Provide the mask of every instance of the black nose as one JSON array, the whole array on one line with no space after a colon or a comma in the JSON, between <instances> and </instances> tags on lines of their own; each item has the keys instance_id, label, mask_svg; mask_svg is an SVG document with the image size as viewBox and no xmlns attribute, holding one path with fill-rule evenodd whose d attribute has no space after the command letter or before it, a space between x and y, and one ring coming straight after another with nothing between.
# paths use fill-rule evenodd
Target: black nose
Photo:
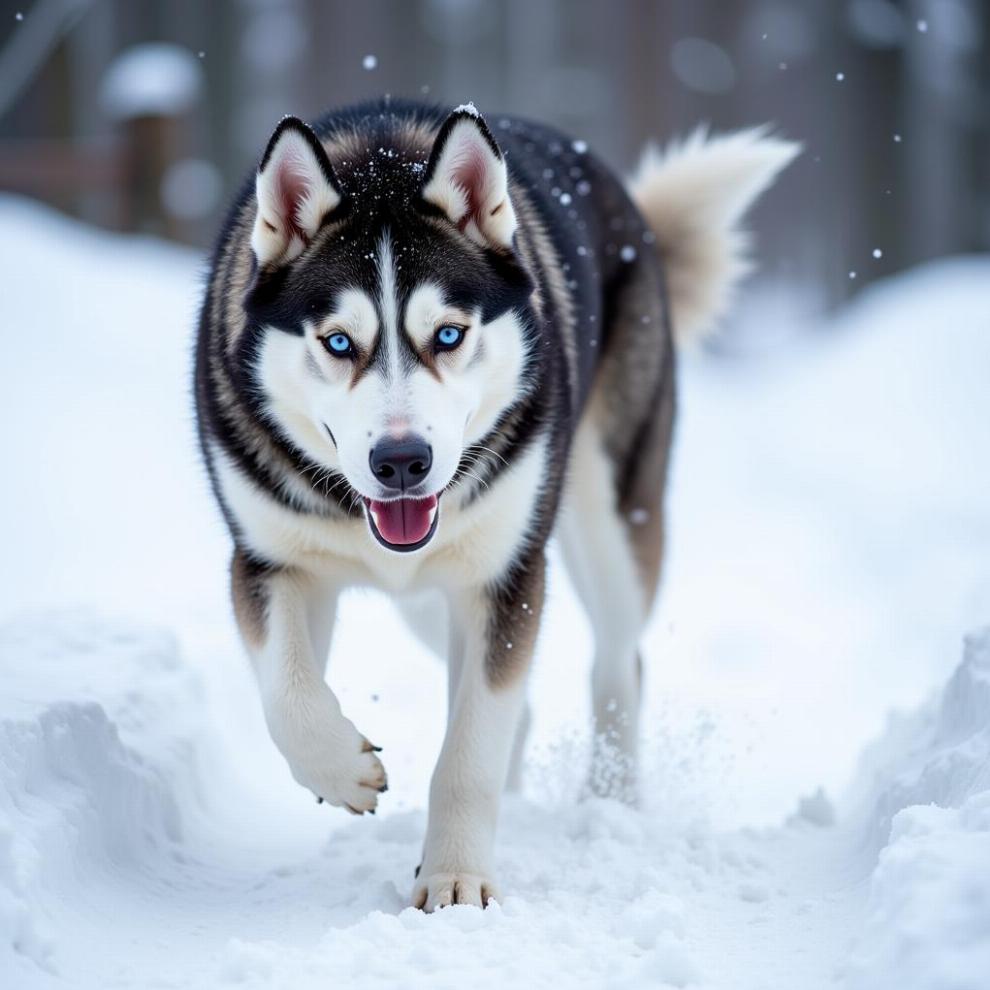
<instances>
[{"instance_id":1,"label":"black nose","mask_svg":"<svg viewBox=\"0 0 990 990\"><path fill-rule=\"evenodd\" d=\"M374 475L383 486L401 491L413 488L424 480L429 472L432 464L432 447L421 438L416 436L410 436L397 440L389 438L380 440L370 451L370 466Z\"/></svg>"}]
</instances>

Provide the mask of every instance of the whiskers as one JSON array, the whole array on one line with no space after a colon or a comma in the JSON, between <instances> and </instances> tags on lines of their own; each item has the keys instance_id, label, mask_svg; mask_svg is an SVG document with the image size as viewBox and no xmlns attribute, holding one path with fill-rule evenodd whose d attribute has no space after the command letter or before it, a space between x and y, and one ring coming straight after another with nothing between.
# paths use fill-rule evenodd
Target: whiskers
<instances>
[{"instance_id":1,"label":"whiskers","mask_svg":"<svg viewBox=\"0 0 990 990\"><path fill-rule=\"evenodd\" d=\"M361 502L362 498L361 494L353 489L350 489L349 495L347 496L348 500L347 510L349 514L353 513L355 507Z\"/></svg>"},{"instance_id":2,"label":"whiskers","mask_svg":"<svg viewBox=\"0 0 990 990\"><path fill-rule=\"evenodd\" d=\"M337 469L318 464L314 464L302 469L300 473L306 478L312 490L326 499L330 499L336 495L338 501L348 514L352 513L357 502L361 498L360 494L351 488L345 476Z\"/></svg>"},{"instance_id":3,"label":"whiskers","mask_svg":"<svg viewBox=\"0 0 990 990\"><path fill-rule=\"evenodd\" d=\"M472 443L465 446L465 451L478 452L479 460L489 455L501 462L504 466L508 467L508 462L503 456L493 449L480 443Z\"/></svg>"},{"instance_id":4,"label":"whiskers","mask_svg":"<svg viewBox=\"0 0 990 990\"><path fill-rule=\"evenodd\" d=\"M465 445L463 458L457 472L455 484L465 484L465 479L469 479L476 485L486 490L491 488L490 477L499 464L509 467L509 461L495 450L481 443L476 442Z\"/></svg>"},{"instance_id":5,"label":"whiskers","mask_svg":"<svg viewBox=\"0 0 990 990\"><path fill-rule=\"evenodd\" d=\"M490 486L489 482L477 474L467 468L462 466L459 470L459 474L472 479L477 484L487 490Z\"/></svg>"}]
</instances>

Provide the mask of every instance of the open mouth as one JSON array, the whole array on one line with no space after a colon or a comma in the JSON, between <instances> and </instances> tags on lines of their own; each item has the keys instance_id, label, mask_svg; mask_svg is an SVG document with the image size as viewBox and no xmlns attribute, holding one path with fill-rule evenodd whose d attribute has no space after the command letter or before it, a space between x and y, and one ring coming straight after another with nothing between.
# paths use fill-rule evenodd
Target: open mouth
<instances>
[{"instance_id":1,"label":"open mouth","mask_svg":"<svg viewBox=\"0 0 990 990\"><path fill-rule=\"evenodd\" d=\"M410 552L425 546L435 534L439 517L439 493L421 498L400 498L388 501L381 501L365 498L364 502L369 525L374 536L382 546L397 552Z\"/></svg>"}]
</instances>

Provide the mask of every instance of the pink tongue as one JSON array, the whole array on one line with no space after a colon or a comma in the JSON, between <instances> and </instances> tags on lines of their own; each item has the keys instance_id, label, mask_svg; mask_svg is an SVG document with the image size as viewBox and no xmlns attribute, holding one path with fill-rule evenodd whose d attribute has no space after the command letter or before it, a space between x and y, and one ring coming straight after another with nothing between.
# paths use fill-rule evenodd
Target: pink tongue
<instances>
[{"instance_id":1,"label":"pink tongue","mask_svg":"<svg viewBox=\"0 0 990 990\"><path fill-rule=\"evenodd\" d=\"M400 499L388 502L370 501L369 505L374 514L375 523L379 533L389 544L406 545L416 543L423 539L429 532L432 520L432 510L437 506L438 496L435 495L420 499Z\"/></svg>"}]
</instances>

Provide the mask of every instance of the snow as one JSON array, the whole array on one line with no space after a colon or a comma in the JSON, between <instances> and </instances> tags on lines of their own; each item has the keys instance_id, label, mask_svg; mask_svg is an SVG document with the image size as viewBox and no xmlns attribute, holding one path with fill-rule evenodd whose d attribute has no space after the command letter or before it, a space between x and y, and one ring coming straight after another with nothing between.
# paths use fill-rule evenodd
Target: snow
<instances>
[{"instance_id":1,"label":"snow","mask_svg":"<svg viewBox=\"0 0 990 990\"><path fill-rule=\"evenodd\" d=\"M646 635L645 784L641 811L578 797L587 749L588 630L555 566L532 685L534 729L523 796L506 800L497 855L504 903L484 913L462 906L428 917L405 907L422 842L427 779L443 732L444 673L377 595L352 593L344 602L329 675L350 717L384 748L391 788L376 819L355 819L316 803L293 783L270 743L230 620L224 581L227 541L195 455L187 368L202 262L184 249L89 231L27 202L3 197L6 338L2 457L12 470L3 489L0 642L0 987L428 987L665 987L882 990L977 990L990 963L990 632L972 632L990 620L989 395L990 259L942 260L869 289L827 328L768 353L684 361L664 599Z\"/></svg>"}]
</instances>

